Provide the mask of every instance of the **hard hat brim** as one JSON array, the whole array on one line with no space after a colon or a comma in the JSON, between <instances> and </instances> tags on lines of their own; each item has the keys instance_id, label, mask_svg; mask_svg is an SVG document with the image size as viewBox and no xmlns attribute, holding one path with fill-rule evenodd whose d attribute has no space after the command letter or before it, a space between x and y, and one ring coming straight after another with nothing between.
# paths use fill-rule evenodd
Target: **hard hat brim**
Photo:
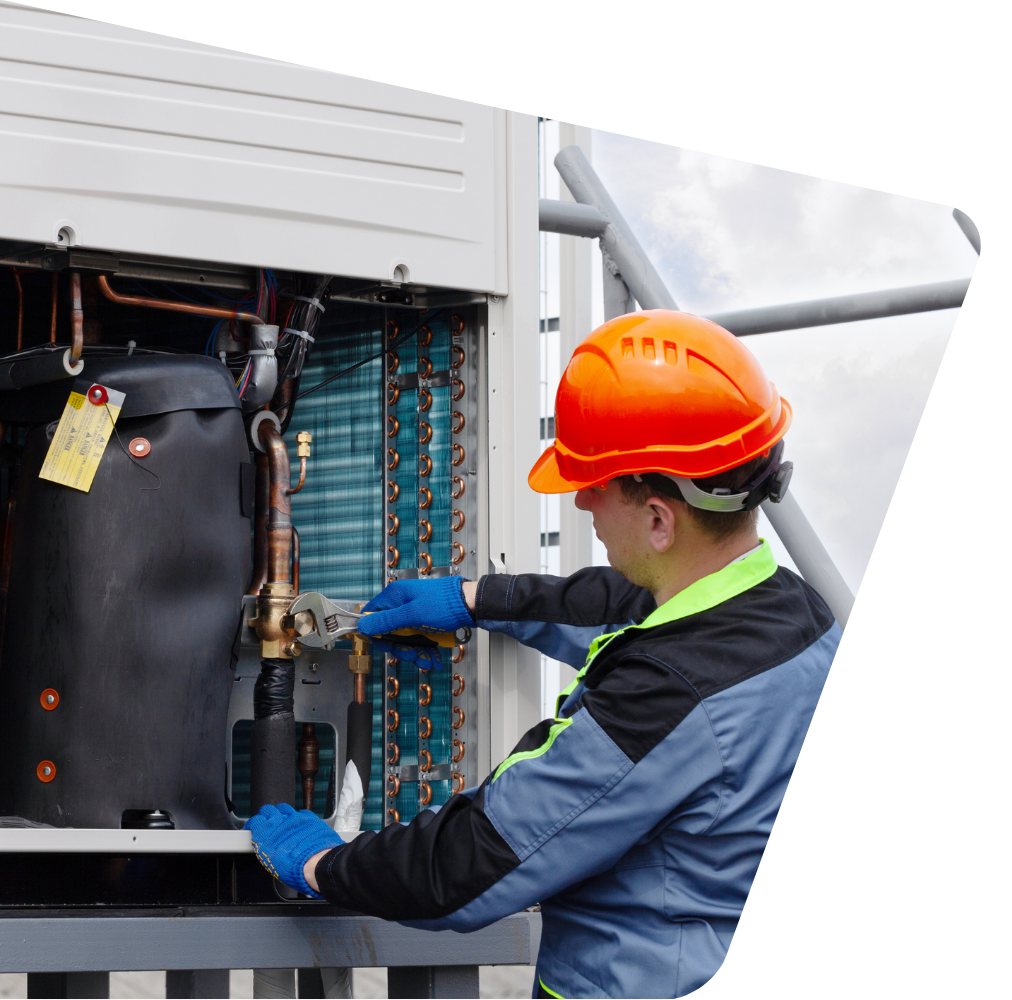
<instances>
[{"instance_id":1,"label":"hard hat brim","mask_svg":"<svg viewBox=\"0 0 1012 1000\"><path fill-rule=\"evenodd\" d=\"M656 471L692 478L705 478L741 465L762 454L783 438L792 421L792 410L788 401L779 396L769 416L776 416L771 428L769 421L757 421L750 434L745 431L691 452L671 449L645 449L633 452L601 456L589 463L578 456L569 457L563 444L561 453L556 445L547 447L529 472L528 483L534 491L544 494L554 494L572 492L600 484L618 476ZM572 475L582 466L594 469L591 478Z\"/></svg>"}]
</instances>

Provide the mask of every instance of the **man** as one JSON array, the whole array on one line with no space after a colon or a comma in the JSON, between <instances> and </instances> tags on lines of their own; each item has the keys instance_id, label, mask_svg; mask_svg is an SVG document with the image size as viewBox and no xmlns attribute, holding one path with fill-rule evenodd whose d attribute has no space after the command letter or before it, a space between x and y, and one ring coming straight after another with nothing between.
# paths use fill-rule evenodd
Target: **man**
<instances>
[{"instance_id":1,"label":"man","mask_svg":"<svg viewBox=\"0 0 1012 1000\"><path fill-rule=\"evenodd\" d=\"M560 698L556 716L535 726L483 783L406 823L341 844L325 824L309 815L269 808L249 822L257 848L286 882L356 910L432 928L471 930L540 901L544 923L535 990L538 997L680 997L705 983L722 964L841 635L826 604L802 579L778 566L756 531L757 505L783 497L791 470L780 454L792 413L751 355L733 336L708 321L664 310L619 316L579 345L559 387L556 409L556 444L537 461L528 481L539 492L576 491L576 505L590 511L612 567L584 569L568 578L528 575L395 582L370 603L361 629L377 636L408 625L450 630L469 623L508 633L554 657L583 665L575 681Z\"/></svg>"}]
</instances>

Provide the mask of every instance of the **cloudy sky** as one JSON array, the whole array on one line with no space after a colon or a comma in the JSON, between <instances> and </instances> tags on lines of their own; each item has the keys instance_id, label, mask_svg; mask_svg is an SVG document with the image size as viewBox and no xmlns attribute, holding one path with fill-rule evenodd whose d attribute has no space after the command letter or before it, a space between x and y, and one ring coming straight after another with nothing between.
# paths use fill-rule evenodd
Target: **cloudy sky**
<instances>
[{"instance_id":1,"label":"cloudy sky","mask_svg":"<svg viewBox=\"0 0 1012 1000\"><path fill-rule=\"evenodd\" d=\"M977 257L951 215L952 208L596 131L591 160L682 308L700 314L967 277L973 272ZM745 342L794 409L794 424L787 438L787 453L796 465L792 489L852 589L858 588L959 310L748 337ZM558 147L558 125L547 122L544 132L543 196L557 197L559 181L550 161ZM545 310L557 316L555 242L544 241ZM553 397L558 371L550 364L548 393ZM604 562L603 549L596 542L595 562ZM780 560L790 566L786 553L777 545Z\"/></svg>"}]
</instances>

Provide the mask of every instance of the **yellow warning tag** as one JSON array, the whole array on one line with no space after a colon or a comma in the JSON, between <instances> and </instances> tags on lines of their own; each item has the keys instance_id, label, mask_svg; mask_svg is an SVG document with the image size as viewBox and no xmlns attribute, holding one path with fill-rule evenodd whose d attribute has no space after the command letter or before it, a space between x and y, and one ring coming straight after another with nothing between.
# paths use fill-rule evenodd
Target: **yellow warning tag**
<instances>
[{"instance_id":1,"label":"yellow warning tag","mask_svg":"<svg viewBox=\"0 0 1012 1000\"><path fill-rule=\"evenodd\" d=\"M60 420L39 475L42 478L86 492L90 490L96 472L125 399L125 393L97 384L90 385L79 378L75 384Z\"/></svg>"}]
</instances>

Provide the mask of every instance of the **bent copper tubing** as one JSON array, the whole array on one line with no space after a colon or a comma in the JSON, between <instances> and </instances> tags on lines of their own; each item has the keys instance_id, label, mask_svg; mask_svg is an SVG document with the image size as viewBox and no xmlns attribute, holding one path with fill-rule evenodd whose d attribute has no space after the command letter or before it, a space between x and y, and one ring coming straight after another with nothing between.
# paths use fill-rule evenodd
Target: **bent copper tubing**
<instances>
[{"instance_id":1,"label":"bent copper tubing","mask_svg":"<svg viewBox=\"0 0 1012 1000\"><path fill-rule=\"evenodd\" d=\"M419 686L419 705L423 706L427 706L431 703L432 695L432 690L431 685L422 682Z\"/></svg>"},{"instance_id":2,"label":"bent copper tubing","mask_svg":"<svg viewBox=\"0 0 1012 1000\"><path fill-rule=\"evenodd\" d=\"M390 480L387 485L387 499L388 503L395 503L399 496L400 491L399 486L396 481Z\"/></svg>"},{"instance_id":3,"label":"bent copper tubing","mask_svg":"<svg viewBox=\"0 0 1012 1000\"><path fill-rule=\"evenodd\" d=\"M464 658L466 650L463 644L456 645L455 651L451 657L451 661L456 664L461 662Z\"/></svg>"},{"instance_id":4,"label":"bent copper tubing","mask_svg":"<svg viewBox=\"0 0 1012 1000\"><path fill-rule=\"evenodd\" d=\"M451 547L451 550L456 554L451 557L451 564L458 565L465 559L465 550L462 544L458 542L454 542ZM459 530L459 528L455 528L454 530Z\"/></svg>"},{"instance_id":5,"label":"bent copper tubing","mask_svg":"<svg viewBox=\"0 0 1012 1000\"><path fill-rule=\"evenodd\" d=\"M465 714L459 706L454 706L452 710L452 715L454 719L451 723L451 727L456 730L461 728L465 721Z\"/></svg>"},{"instance_id":6,"label":"bent copper tubing","mask_svg":"<svg viewBox=\"0 0 1012 1000\"><path fill-rule=\"evenodd\" d=\"M387 695L388 699L398 698L400 687L398 678L390 674L387 678L388 690Z\"/></svg>"},{"instance_id":7,"label":"bent copper tubing","mask_svg":"<svg viewBox=\"0 0 1012 1000\"><path fill-rule=\"evenodd\" d=\"M420 795L419 799L420 805L425 806L429 805L432 800L432 789L430 784L425 781L420 781Z\"/></svg>"},{"instance_id":8,"label":"bent copper tubing","mask_svg":"<svg viewBox=\"0 0 1012 1000\"><path fill-rule=\"evenodd\" d=\"M395 799L400 790L400 779L395 775L390 774L387 778L389 786L390 786L387 791L387 796Z\"/></svg>"},{"instance_id":9,"label":"bent copper tubing","mask_svg":"<svg viewBox=\"0 0 1012 1000\"><path fill-rule=\"evenodd\" d=\"M393 545L388 545L387 549L389 557L387 563L388 568L393 569L397 568L400 556L399 549Z\"/></svg>"},{"instance_id":10,"label":"bent copper tubing","mask_svg":"<svg viewBox=\"0 0 1012 1000\"><path fill-rule=\"evenodd\" d=\"M70 364L75 366L80 359L83 350L84 336L83 328L84 322L81 294L80 273L71 271L71 296L72 300L71 323L72 338Z\"/></svg>"},{"instance_id":11,"label":"bent copper tubing","mask_svg":"<svg viewBox=\"0 0 1012 1000\"><path fill-rule=\"evenodd\" d=\"M262 326L265 321L256 314L236 310L154 298L121 294L112 289L105 275L98 275L98 284L104 296L117 304L142 307L224 319L234 319Z\"/></svg>"},{"instance_id":12,"label":"bent copper tubing","mask_svg":"<svg viewBox=\"0 0 1012 1000\"><path fill-rule=\"evenodd\" d=\"M289 499L290 481L290 464L288 450L282 437L273 423L265 420L260 423L258 431L259 438L266 451L269 469L269 511L267 531L268 564L267 583L290 583L290 570L292 539L291 507Z\"/></svg>"},{"instance_id":13,"label":"bent copper tubing","mask_svg":"<svg viewBox=\"0 0 1012 1000\"><path fill-rule=\"evenodd\" d=\"M420 760L419 769L421 772L426 773L431 770L433 762L431 751L424 749L420 750L418 755Z\"/></svg>"},{"instance_id":14,"label":"bent copper tubing","mask_svg":"<svg viewBox=\"0 0 1012 1000\"><path fill-rule=\"evenodd\" d=\"M451 448L451 452L454 457L451 458L451 464L456 467L459 467L464 461L466 456L465 449L458 443L454 443Z\"/></svg>"},{"instance_id":15,"label":"bent copper tubing","mask_svg":"<svg viewBox=\"0 0 1012 1000\"><path fill-rule=\"evenodd\" d=\"M387 529L388 536L393 536L397 534L400 527L400 520L397 514L392 513L388 513L387 517L390 525Z\"/></svg>"},{"instance_id":16,"label":"bent copper tubing","mask_svg":"<svg viewBox=\"0 0 1012 1000\"><path fill-rule=\"evenodd\" d=\"M426 412L431 408L433 400L432 393L427 389L419 389L419 397L420 401L418 405L418 410L422 412Z\"/></svg>"},{"instance_id":17,"label":"bent copper tubing","mask_svg":"<svg viewBox=\"0 0 1012 1000\"><path fill-rule=\"evenodd\" d=\"M455 532L462 530L466 522L466 520L464 512L456 508L452 510L452 515L455 519L451 526L452 530Z\"/></svg>"},{"instance_id":18,"label":"bent copper tubing","mask_svg":"<svg viewBox=\"0 0 1012 1000\"><path fill-rule=\"evenodd\" d=\"M58 272L54 271L52 275L51 288L51 314L50 343L56 343L57 318L58 292Z\"/></svg>"},{"instance_id":19,"label":"bent copper tubing","mask_svg":"<svg viewBox=\"0 0 1012 1000\"><path fill-rule=\"evenodd\" d=\"M418 553L418 560L424 562L424 567L419 567L418 572L422 575L427 575L431 573L433 566L433 561L431 555L427 552L423 551Z\"/></svg>"},{"instance_id":20,"label":"bent copper tubing","mask_svg":"<svg viewBox=\"0 0 1012 1000\"><path fill-rule=\"evenodd\" d=\"M268 553L267 533L270 501L270 477L268 459L266 454L257 453L255 460L255 494L253 547L254 551L254 566L252 580L246 595L257 595L267 579Z\"/></svg>"},{"instance_id":21,"label":"bent copper tubing","mask_svg":"<svg viewBox=\"0 0 1012 1000\"><path fill-rule=\"evenodd\" d=\"M450 394L450 398L454 401L460 401L463 397L465 393L465 386L462 380L455 378L450 381L450 386L459 386L459 392Z\"/></svg>"},{"instance_id":22,"label":"bent copper tubing","mask_svg":"<svg viewBox=\"0 0 1012 1000\"><path fill-rule=\"evenodd\" d=\"M394 823L400 823L400 815L398 811L394 808L387 808L387 814L391 816Z\"/></svg>"},{"instance_id":23,"label":"bent copper tubing","mask_svg":"<svg viewBox=\"0 0 1012 1000\"><path fill-rule=\"evenodd\" d=\"M290 496L300 492L305 484L307 468L307 458L303 455L300 459L300 467L298 483L294 488L289 487L286 494Z\"/></svg>"},{"instance_id":24,"label":"bent copper tubing","mask_svg":"<svg viewBox=\"0 0 1012 1000\"><path fill-rule=\"evenodd\" d=\"M465 423L465 416L459 411L454 410L451 415L453 423L452 428L451 427L453 433L459 433L464 429Z\"/></svg>"},{"instance_id":25,"label":"bent copper tubing","mask_svg":"<svg viewBox=\"0 0 1012 1000\"><path fill-rule=\"evenodd\" d=\"M387 747L389 754L387 757L387 763L394 765L398 764L400 753L399 746L393 742L388 742Z\"/></svg>"},{"instance_id":26,"label":"bent copper tubing","mask_svg":"<svg viewBox=\"0 0 1012 1000\"><path fill-rule=\"evenodd\" d=\"M452 762L459 763L463 758L465 754L465 746L463 742L458 739L454 739L451 744L455 748L455 752L451 757Z\"/></svg>"},{"instance_id":27,"label":"bent copper tubing","mask_svg":"<svg viewBox=\"0 0 1012 1000\"><path fill-rule=\"evenodd\" d=\"M457 772L453 772L451 775L451 794L456 794L463 790L465 786L465 780L463 775Z\"/></svg>"},{"instance_id":28,"label":"bent copper tubing","mask_svg":"<svg viewBox=\"0 0 1012 1000\"><path fill-rule=\"evenodd\" d=\"M388 732L394 732L398 729L400 720L399 712L392 708L388 710L387 715L394 720L387 725Z\"/></svg>"},{"instance_id":29,"label":"bent copper tubing","mask_svg":"<svg viewBox=\"0 0 1012 1000\"><path fill-rule=\"evenodd\" d=\"M462 675L458 673L452 673L452 679L457 685L453 687L451 692L454 697L458 697L465 691L465 681Z\"/></svg>"},{"instance_id":30,"label":"bent copper tubing","mask_svg":"<svg viewBox=\"0 0 1012 1000\"><path fill-rule=\"evenodd\" d=\"M300 540L298 531L293 525L292 530L292 540L291 549L292 553L291 564L291 578L293 589L298 595L300 584ZM355 675L357 679L359 675Z\"/></svg>"},{"instance_id":31,"label":"bent copper tubing","mask_svg":"<svg viewBox=\"0 0 1012 1000\"><path fill-rule=\"evenodd\" d=\"M420 716L418 720L419 730L418 728L419 737L423 739L427 739L431 736L433 729L433 725L431 719L425 716Z\"/></svg>"},{"instance_id":32,"label":"bent copper tubing","mask_svg":"<svg viewBox=\"0 0 1012 1000\"><path fill-rule=\"evenodd\" d=\"M452 481L454 487L451 491L451 496L454 500L458 500L465 494L465 484L463 479L458 476L453 476Z\"/></svg>"},{"instance_id":33,"label":"bent copper tubing","mask_svg":"<svg viewBox=\"0 0 1012 1000\"><path fill-rule=\"evenodd\" d=\"M433 501L433 495L431 490L426 487L419 487L419 493L421 498L419 501L419 508L424 510L429 508Z\"/></svg>"},{"instance_id":34,"label":"bent copper tubing","mask_svg":"<svg viewBox=\"0 0 1012 1000\"><path fill-rule=\"evenodd\" d=\"M418 340L418 345L424 347L431 345L432 335L432 331L428 325L423 325L419 331Z\"/></svg>"},{"instance_id":35,"label":"bent copper tubing","mask_svg":"<svg viewBox=\"0 0 1012 1000\"><path fill-rule=\"evenodd\" d=\"M400 389L395 383L391 382L387 384L387 399L388 405L394 405L398 402L400 394Z\"/></svg>"}]
</instances>

